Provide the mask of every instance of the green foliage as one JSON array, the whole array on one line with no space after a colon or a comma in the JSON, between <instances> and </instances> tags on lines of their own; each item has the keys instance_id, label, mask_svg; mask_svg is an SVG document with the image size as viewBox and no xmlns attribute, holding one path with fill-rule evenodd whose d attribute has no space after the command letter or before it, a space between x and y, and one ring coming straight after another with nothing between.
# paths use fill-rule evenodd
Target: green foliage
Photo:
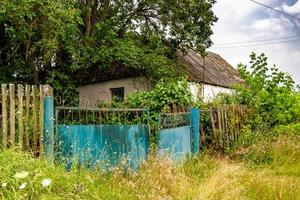
<instances>
[{"instance_id":1,"label":"green foliage","mask_svg":"<svg viewBox=\"0 0 300 200\"><path fill-rule=\"evenodd\" d=\"M0 150L0 198L5 199L110 199L189 199L274 199L278 198L285 199L299 199L300 195L299 164L299 137L282 135L272 142L262 141L254 144L248 149L241 151L245 155L249 153L256 154L256 158L268 154L273 160L263 164L255 163L248 159L236 160L225 157L204 155L188 158L181 163L176 164L167 158L159 158L155 155L150 155L148 161L138 171L124 173L122 165L116 167L109 172L95 169L91 170L80 168L73 168L69 171L65 170L63 166L59 166L42 158L35 158L27 153L10 150ZM46 186L41 183L46 179L51 180L50 185ZM19 186L26 183L24 188Z\"/></svg>"},{"instance_id":2,"label":"green foliage","mask_svg":"<svg viewBox=\"0 0 300 200\"><path fill-rule=\"evenodd\" d=\"M246 161L250 164L255 164L251 167L262 167L267 166L272 168L277 173L281 175L287 175L299 177L300 175L299 171L300 167L300 151L299 146L300 128L299 130L300 123L293 124L284 126L282 125L275 128L267 132L259 134L247 134L239 140L244 144L232 155L240 159Z\"/></svg>"},{"instance_id":3,"label":"green foliage","mask_svg":"<svg viewBox=\"0 0 300 200\"><path fill-rule=\"evenodd\" d=\"M25 82L38 83L39 79L37 72L41 76L45 76L47 72L56 68L53 64L55 57L63 44L67 47L76 41L77 27L81 21L79 14L79 10L73 7L74 5L69 1L47 0L40 1L38 0L19 0L21 1L1 0L0 23L1 29L0 36L4 46L1 45L1 72L3 67L7 75L6 79L16 80ZM0 76L1 81L6 76Z\"/></svg>"},{"instance_id":4,"label":"green foliage","mask_svg":"<svg viewBox=\"0 0 300 200\"><path fill-rule=\"evenodd\" d=\"M155 197L164 199L172 197L174 199L192 199L197 197L197 187L201 180L210 176L216 168L215 161L205 157L197 158L193 158L178 166L174 165L171 161L162 159L160 160L155 157L151 157L148 162L137 171L130 173L124 173L122 165L116 167L110 172L105 172L99 169L90 170L81 168L73 168L69 171L66 171L63 166L59 166L41 158L36 159L28 154L8 150L2 151L1 149L0 154L1 163L0 164L0 197L4 199L25 199L29 198L36 199L106 199L110 200L123 199L139 199L142 197L148 197L145 199L150 199ZM46 186L41 183L46 179L51 179L50 185ZM20 187L23 183L27 183L24 188ZM22 177L17 174L24 174Z\"/></svg>"},{"instance_id":5,"label":"green foliage","mask_svg":"<svg viewBox=\"0 0 300 200\"><path fill-rule=\"evenodd\" d=\"M251 129L260 130L282 124L286 124L300 120L300 103L299 94L295 93L294 83L290 75L282 72L275 66L269 68L267 61L267 57L263 54L258 56L253 52L250 57L251 59L249 67L241 64L238 66L238 70L245 83L236 87L235 93L233 96L227 95L223 95L220 102L246 104L251 111L252 115L250 123L251 123Z\"/></svg>"},{"instance_id":6,"label":"green foliage","mask_svg":"<svg viewBox=\"0 0 300 200\"><path fill-rule=\"evenodd\" d=\"M300 102L294 91L294 83L290 75L279 71L276 66L269 68L267 62L267 57L262 53L259 57L252 53L250 65L251 72L246 71L246 66L240 65L238 69L242 77L245 81L246 87L239 87L238 90L239 102L243 104L249 105L249 107L255 110L256 114L254 119L254 123L264 123L270 126L273 126L279 124L286 124L294 121L299 120Z\"/></svg>"},{"instance_id":7,"label":"green foliage","mask_svg":"<svg viewBox=\"0 0 300 200\"><path fill-rule=\"evenodd\" d=\"M189 89L187 78L183 77L178 80L160 80L151 90L147 91L140 91L128 96L124 102L120 102L117 100L113 100L111 104L104 104L100 102L99 106L101 107L105 106L112 107L117 107L140 108L147 108L151 111L161 112L167 112L178 111L181 109L185 109L190 107L193 103L193 98L191 93Z\"/></svg>"},{"instance_id":8,"label":"green foliage","mask_svg":"<svg viewBox=\"0 0 300 200\"><path fill-rule=\"evenodd\" d=\"M62 106L78 106L79 98L78 92L76 89L76 82L70 75L63 72L61 72L57 70L54 70L49 73L49 75L47 79L47 84L51 85L53 89L53 91L55 95L55 105Z\"/></svg>"},{"instance_id":9,"label":"green foliage","mask_svg":"<svg viewBox=\"0 0 300 200\"><path fill-rule=\"evenodd\" d=\"M137 1L133 0L124 1L116 0L68 0L64 1L54 0L2 0L0 15L0 64L1 70L0 81L9 82L13 81L32 84L49 83L58 88L55 93L66 104L73 104L74 88L91 77L98 70L107 70L111 67L122 66L136 69L147 76L154 82L164 77L175 77L178 65L176 58L176 50L194 49L202 52L211 45L210 36L212 32L211 27L217 20L212 10L215 0L202 1L198 0L160 0L156 1L150 0ZM62 90L66 84L66 91Z\"/></svg>"}]
</instances>

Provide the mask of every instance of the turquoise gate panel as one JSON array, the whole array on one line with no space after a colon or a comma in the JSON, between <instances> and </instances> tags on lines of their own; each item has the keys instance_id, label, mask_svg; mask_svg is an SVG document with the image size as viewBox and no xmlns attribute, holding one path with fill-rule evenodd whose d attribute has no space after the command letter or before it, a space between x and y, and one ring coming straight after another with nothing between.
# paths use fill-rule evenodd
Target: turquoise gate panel
<instances>
[{"instance_id":1,"label":"turquoise gate panel","mask_svg":"<svg viewBox=\"0 0 300 200\"><path fill-rule=\"evenodd\" d=\"M145 160L147 156L149 143L149 131L147 125L68 125L70 126L62 125L57 125L57 148L58 156L65 160L67 167L70 167L74 161L79 163L80 165L84 165L90 168L98 165L100 167L106 169L117 165L124 161L125 165L131 168L137 168L139 163Z\"/></svg>"},{"instance_id":2,"label":"turquoise gate panel","mask_svg":"<svg viewBox=\"0 0 300 200\"><path fill-rule=\"evenodd\" d=\"M158 140L158 144L159 152L170 154L173 158L178 159L184 158L188 154L198 155L199 151L199 109L193 108L190 112L180 113L169 113L163 114L159 116L159 127L160 127Z\"/></svg>"},{"instance_id":3,"label":"turquoise gate panel","mask_svg":"<svg viewBox=\"0 0 300 200\"><path fill-rule=\"evenodd\" d=\"M171 154L175 159L179 159L183 157L188 154L192 154L191 147L191 130L190 126L184 126L180 127L165 129L160 130L159 137L159 145L158 143L160 153L162 153Z\"/></svg>"}]
</instances>

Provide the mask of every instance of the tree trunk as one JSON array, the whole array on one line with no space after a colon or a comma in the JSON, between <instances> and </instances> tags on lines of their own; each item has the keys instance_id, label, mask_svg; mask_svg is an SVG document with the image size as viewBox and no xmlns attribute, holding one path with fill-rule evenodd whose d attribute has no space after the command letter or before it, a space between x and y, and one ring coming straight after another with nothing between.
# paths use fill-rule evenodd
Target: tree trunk
<instances>
[{"instance_id":1,"label":"tree trunk","mask_svg":"<svg viewBox=\"0 0 300 200\"><path fill-rule=\"evenodd\" d=\"M35 67L32 67L33 71L33 81L34 85L39 85L39 71L37 71Z\"/></svg>"},{"instance_id":2,"label":"tree trunk","mask_svg":"<svg viewBox=\"0 0 300 200\"><path fill-rule=\"evenodd\" d=\"M92 25L91 29L93 30L92 26L93 28L93 26L97 21L98 14L98 10L99 0L94 0L94 3L92 8L91 19L91 27Z\"/></svg>"},{"instance_id":3,"label":"tree trunk","mask_svg":"<svg viewBox=\"0 0 300 200\"><path fill-rule=\"evenodd\" d=\"M110 0L104 0L103 8L103 12L100 18L100 21L103 21L107 18L109 10Z\"/></svg>"},{"instance_id":4,"label":"tree trunk","mask_svg":"<svg viewBox=\"0 0 300 200\"><path fill-rule=\"evenodd\" d=\"M86 27L85 34L87 37L90 36L91 30L91 0L86 0L86 10L85 23Z\"/></svg>"}]
</instances>

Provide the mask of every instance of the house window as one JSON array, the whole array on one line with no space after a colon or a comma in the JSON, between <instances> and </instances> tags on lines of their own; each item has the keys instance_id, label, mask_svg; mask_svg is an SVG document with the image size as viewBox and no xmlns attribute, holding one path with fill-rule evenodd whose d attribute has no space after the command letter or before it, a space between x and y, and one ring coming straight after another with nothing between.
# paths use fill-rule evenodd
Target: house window
<instances>
[{"instance_id":1,"label":"house window","mask_svg":"<svg viewBox=\"0 0 300 200\"><path fill-rule=\"evenodd\" d=\"M124 99L124 87L119 87L121 88L111 88L110 91L111 91L111 95L112 99L114 98L120 100L118 101L123 101Z\"/></svg>"}]
</instances>

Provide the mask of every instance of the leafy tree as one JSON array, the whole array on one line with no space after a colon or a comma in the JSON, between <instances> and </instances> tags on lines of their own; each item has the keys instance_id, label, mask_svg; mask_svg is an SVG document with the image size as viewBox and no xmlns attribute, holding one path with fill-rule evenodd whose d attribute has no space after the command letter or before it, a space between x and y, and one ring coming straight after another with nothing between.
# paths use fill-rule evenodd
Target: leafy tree
<instances>
[{"instance_id":1,"label":"leafy tree","mask_svg":"<svg viewBox=\"0 0 300 200\"><path fill-rule=\"evenodd\" d=\"M9 81L13 80L18 81L39 84L40 79L45 79L49 71L55 70L55 62L54 60L62 45L69 45L77 38L77 27L81 20L79 16L79 10L74 8L72 3L68 1L52 0L1 0L0 25L1 26L0 37L2 42L0 50L1 62L1 72L0 80Z\"/></svg>"},{"instance_id":2,"label":"leafy tree","mask_svg":"<svg viewBox=\"0 0 300 200\"><path fill-rule=\"evenodd\" d=\"M1 68L0 81L16 81L39 84L48 82L61 90L54 91L57 95L70 95L78 84L87 79L94 70L100 68L104 70L114 66L125 66L139 69L155 82L163 77L171 77L175 75L176 68L181 66L176 62L176 50L194 49L202 52L211 45L210 36L212 32L211 27L217 19L212 10L215 0L122 0L2 0L0 4L0 46ZM64 90L65 85L71 90L66 94Z\"/></svg>"},{"instance_id":3,"label":"leafy tree","mask_svg":"<svg viewBox=\"0 0 300 200\"><path fill-rule=\"evenodd\" d=\"M182 1L176 0L169 1L161 0L142 0L138 1L132 0L123 1L117 0L81 0L79 5L82 9L82 17L84 21L83 27L81 27L82 35L82 43L73 56L75 58L73 64L75 69L89 68L91 70L98 67L107 68L113 65L123 65L140 69L148 74L149 78L154 78L156 81L163 77L170 76L175 73L174 68L178 67L175 58L176 49L181 48L192 48L203 52L211 43L209 37L212 33L211 27L216 19L211 9L215 1L213 0L206 1L200 0L186 0Z\"/></svg>"},{"instance_id":4,"label":"leafy tree","mask_svg":"<svg viewBox=\"0 0 300 200\"><path fill-rule=\"evenodd\" d=\"M211 27L216 20L216 18L211 10L212 6L216 0L139 0L125 0L79 0L79 6L83 8L82 13L84 20L84 24L83 31L86 37L87 43L89 43L91 39L95 39L96 34L110 33L108 37L114 36L123 37L128 33L132 31L148 37L154 33L160 35L162 40L172 46L177 47L181 45L185 45L200 50L198 51L205 50L205 48L211 44L209 37L212 33ZM103 34L102 37L98 37L98 39L103 39Z\"/></svg>"}]
</instances>

